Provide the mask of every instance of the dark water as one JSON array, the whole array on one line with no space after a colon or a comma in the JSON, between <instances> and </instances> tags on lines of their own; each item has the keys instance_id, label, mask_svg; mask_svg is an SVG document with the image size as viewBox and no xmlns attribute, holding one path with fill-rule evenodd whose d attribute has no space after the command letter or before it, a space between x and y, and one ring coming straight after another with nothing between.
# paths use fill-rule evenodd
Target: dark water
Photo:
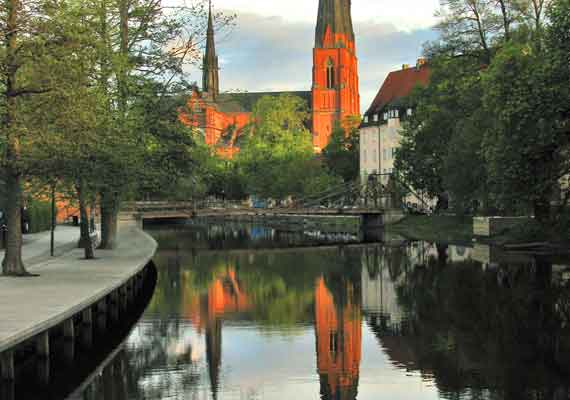
<instances>
[{"instance_id":1,"label":"dark water","mask_svg":"<svg viewBox=\"0 0 570 400\"><path fill-rule=\"evenodd\" d=\"M165 226L148 229L159 240L160 250L155 261L158 273L156 290L148 308L114 359L73 398L105 400L149 399L435 399L570 399L570 270L566 261L533 256L496 254L490 248L451 247L426 243L411 243L391 236L382 244L353 245L351 237L289 234L260 227L226 226L199 227ZM317 248L295 248L309 239ZM330 240L341 241L343 245L327 245Z\"/></svg>"}]
</instances>

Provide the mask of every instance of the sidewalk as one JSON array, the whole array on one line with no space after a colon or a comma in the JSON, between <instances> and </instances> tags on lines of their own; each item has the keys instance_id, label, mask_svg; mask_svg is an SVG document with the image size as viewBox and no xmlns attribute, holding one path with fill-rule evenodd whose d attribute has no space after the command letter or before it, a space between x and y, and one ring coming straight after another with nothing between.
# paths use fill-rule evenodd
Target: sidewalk
<instances>
[{"instance_id":1,"label":"sidewalk","mask_svg":"<svg viewBox=\"0 0 570 400\"><path fill-rule=\"evenodd\" d=\"M153 257L157 248L157 242L141 230L134 228L121 230L117 248L113 250L96 250L96 260L83 260L83 250L75 249L57 257L33 265L33 260L43 256L42 252L47 240L42 236L28 244L28 270L33 273L39 273L38 277L26 278L0 277L0 353L38 334L54 327L95 304L110 293L121 287L144 268ZM65 243L64 237L75 242L78 236L78 229L63 229L59 232L60 238L59 243Z\"/></svg>"},{"instance_id":2,"label":"sidewalk","mask_svg":"<svg viewBox=\"0 0 570 400\"><path fill-rule=\"evenodd\" d=\"M50 231L24 235L24 243L22 251L22 256L25 266L30 266L50 259ZM60 256L76 248L80 237L79 227L75 227L64 225L59 225L55 231L55 257ZM5 250L0 248L0 263L4 256Z\"/></svg>"}]
</instances>

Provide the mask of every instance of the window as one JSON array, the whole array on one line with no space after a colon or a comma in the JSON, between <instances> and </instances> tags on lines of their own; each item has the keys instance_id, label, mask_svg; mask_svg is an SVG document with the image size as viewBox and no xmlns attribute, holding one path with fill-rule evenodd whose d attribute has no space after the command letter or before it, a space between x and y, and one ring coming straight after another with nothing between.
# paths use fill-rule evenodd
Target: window
<instances>
[{"instance_id":1,"label":"window","mask_svg":"<svg viewBox=\"0 0 570 400\"><path fill-rule=\"evenodd\" d=\"M413 112L412 108L408 108L407 113L408 116L412 116Z\"/></svg>"},{"instance_id":2,"label":"window","mask_svg":"<svg viewBox=\"0 0 570 400\"><path fill-rule=\"evenodd\" d=\"M327 85L327 89L334 89L335 83L335 70L333 61L329 58L327 62L326 71Z\"/></svg>"},{"instance_id":3,"label":"window","mask_svg":"<svg viewBox=\"0 0 570 400\"><path fill-rule=\"evenodd\" d=\"M366 115L364 118L364 123L368 123L369 119L368 115L367 117Z\"/></svg>"},{"instance_id":4,"label":"window","mask_svg":"<svg viewBox=\"0 0 570 400\"><path fill-rule=\"evenodd\" d=\"M375 114L373 117L374 122L378 122L378 117L379 119L378 114Z\"/></svg>"},{"instance_id":5,"label":"window","mask_svg":"<svg viewBox=\"0 0 570 400\"><path fill-rule=\"evenodd\" d=\"M329 348L331 353L337 353L338 349L338 333L334 331L332 331L330 332L329 343Z\"/></svg>"}]
</instances>

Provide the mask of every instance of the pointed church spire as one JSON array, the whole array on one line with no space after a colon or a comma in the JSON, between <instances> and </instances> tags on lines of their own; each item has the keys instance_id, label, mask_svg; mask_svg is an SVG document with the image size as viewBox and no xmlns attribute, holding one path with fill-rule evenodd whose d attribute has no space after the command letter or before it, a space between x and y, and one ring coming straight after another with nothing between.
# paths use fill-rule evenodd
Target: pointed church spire
<instances>
[{"instance_id":1,"label":"pointed church spire","mask_svg":"<svg viewBox=\"0 0 570 400\"><path fill-rule=\"evenodd\" d=\"M352 21L351 12L351 0L319 0L319 4L315 43L315 48L327 48L350 47L354 44L355 38ZM330 36L326 37L329 32Z\"/></svg>"},{"instance_id":2,"label":"pointed church spire","mask_svg":"<svg viewBox=\"0 0 570 400\"><path fill-rule=\"evenodd\" d=\"M213 101L219 93L219 77L218 58L216 54L215 45L213 19L211 0L209 2L209 10L206 47L205 55L203 59L203 83L202 88L203 92L207 92L212 97Z\"/></svg>"}]
</instances>

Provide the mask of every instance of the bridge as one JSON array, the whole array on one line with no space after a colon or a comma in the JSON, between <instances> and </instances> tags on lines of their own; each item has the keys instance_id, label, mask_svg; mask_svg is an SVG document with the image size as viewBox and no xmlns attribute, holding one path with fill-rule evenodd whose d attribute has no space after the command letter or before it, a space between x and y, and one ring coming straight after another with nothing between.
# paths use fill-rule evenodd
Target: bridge
<instances>
[{"instance_id":1,"label":"bridge","mask_svg":"<svg viewBox=\"0 0 570 400\"><path fill-rule=\"evenodd\" d=\"M360 218L361 226L367 228L373 228L378 227L401 220L409 209L406 205L405 199L412 194L421 199L408 187L397 180L392 175L384 174L373 175L366 183L352 182L332 187L322 192L302 198L271 204L266 204L262 207L255 207L244 202L217 200L183 201L147 201L126 203L122 210L120 218L125 221L134 219L139 221L217 217L254 217L282 218L291 217L318 218L343 216ZM421 206L427 211L428 205L421 201Z\"/></svg>"}]
</instances>

